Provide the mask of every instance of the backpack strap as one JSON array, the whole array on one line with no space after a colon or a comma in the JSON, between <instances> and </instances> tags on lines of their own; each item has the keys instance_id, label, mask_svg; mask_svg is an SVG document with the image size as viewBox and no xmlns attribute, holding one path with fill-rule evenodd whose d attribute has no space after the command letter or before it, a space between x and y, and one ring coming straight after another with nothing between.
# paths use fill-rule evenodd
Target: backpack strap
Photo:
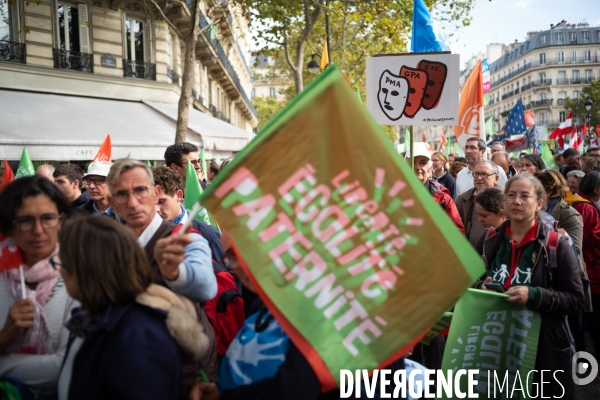
<instances>
[{"instance_id":1,"label":"backpack strap","mask_svg":"<svg viewBox=\"0 0 600 400\"><path fill-rule=\"evenodd\" d=\"M551 270L550 272L551 274L553 269L557 268L558 264L557 257L557 251L559 239L559 233L556 231L548 231L548 235L546 237L546 241L545 246L547 250L549 258Z\"/></svg>"}]
</instances>

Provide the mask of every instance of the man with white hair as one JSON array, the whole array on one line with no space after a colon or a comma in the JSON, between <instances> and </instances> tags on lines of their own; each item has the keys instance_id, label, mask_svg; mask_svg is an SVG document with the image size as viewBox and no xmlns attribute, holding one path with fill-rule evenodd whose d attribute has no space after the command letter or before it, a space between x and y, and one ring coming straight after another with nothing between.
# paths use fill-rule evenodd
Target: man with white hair
<instances>
[{"instance_id":1,"label":"man with white hair","mask_svg":"<svg viewBox=\"0 0 600 400\"><path fill-rule=\"evenodd\" d=\"M418 142L414 144L414 171L418 178L430 192L434 199L444 210L453 221L462 233L464 233L464 227L455 204L448 190L433 180L428 177L433 167L431 160L431 155L425 143L423 142ZM406 152L407 160L410 156L410 152Z\"/></svg>"},{"instance_id":2,"label":"man with white hair","mask_svg":"<svg viewBox=\"0 0 600 400\"><path fill-rule=\"evenodd\" d=\"M54 179L53 174L55 167L49 164L44 164L37 167L36 171L36 175L42 176L48 179L52 182L54 183Z\"/></svg>"}]
</instances>

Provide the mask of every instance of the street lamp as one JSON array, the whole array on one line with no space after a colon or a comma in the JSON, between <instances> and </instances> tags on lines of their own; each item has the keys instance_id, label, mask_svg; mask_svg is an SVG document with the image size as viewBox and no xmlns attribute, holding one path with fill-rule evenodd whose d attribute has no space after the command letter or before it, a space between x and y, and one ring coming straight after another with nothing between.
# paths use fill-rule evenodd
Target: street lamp
<instances>
[{"instance_id":1,"label":"street lamp","mask_svg":"<svg viewBox=\"0 0 600 400\"><path fill-rule=\"evenodd\" d=\"M318 57L318 54L313 54L312 56L312 60L307 64L307 68L310 73L315 74L319 72L320 70L320 66L319 62L316 61L315 58Z\"/></svg>"},{"instance_id":2,"label":"street lamp","mask_svg":"<svg viewBox=\"0 0 600 400\"><path fill-rule=\"evenodd\" d=\"M586 112L586 121L588 128L588 130L591 124L591 109L593 105L593 101L589 98L589 95L584 103L584 105Z\"/></svg>"}]
</instances>

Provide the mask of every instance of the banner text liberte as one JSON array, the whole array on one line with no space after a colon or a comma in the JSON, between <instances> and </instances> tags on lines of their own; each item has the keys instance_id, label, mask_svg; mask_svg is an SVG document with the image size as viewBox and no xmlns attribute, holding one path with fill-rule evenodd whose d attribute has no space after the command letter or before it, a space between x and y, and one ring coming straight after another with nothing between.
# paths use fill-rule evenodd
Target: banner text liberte
<instances>
[{"instance_id":1,"label":"banner text liberte","mask_svg":"<svg viewBox=\"0 0 600 400\"><path fill-rule=\"evenodd\" d=\"M360 341L366 346L382 334L380 326L387 326L386 320L377 315L370 316L361 301L366 299L380 305L388 298L387 293L404 273L399 262L407 245L416 245L418 240L402 229L406 226L423 226L422 218L405 218L395 224L388 215L401 207L409 207L415 203L413 199L401 200L396 196L407 184L397 179L388 191L383 186L385 170L378 168L375 173L373 195L369 199L367 191L358 180L350 180L350 171L344 169L328 182L317 182L315 168L307 163L279 185L276 193L264 193L255 175L249 170L243 167L234 172L215 192L215 196L222 199L223 207L231 207L234 214L239 217L247 216L246 227L265 244L271 242L274 246L268 254L279 276L287 282L295 281L293 287L308 299L314 299L313 306L340 331L352 328L341 342L352 355L359 356ZM385 194L391 198L386 209L382 209L380 201ZM351 291L345 286L360 287L359 291Z\"/></svg>"}]
</instances>

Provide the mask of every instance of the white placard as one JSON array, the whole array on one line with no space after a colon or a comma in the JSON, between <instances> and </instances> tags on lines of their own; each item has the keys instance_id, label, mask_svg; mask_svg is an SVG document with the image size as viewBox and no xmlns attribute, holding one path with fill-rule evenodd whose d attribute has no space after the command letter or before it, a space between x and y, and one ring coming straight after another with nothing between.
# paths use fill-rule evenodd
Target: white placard
<instances>
[{"instance_id":1,"label":"white placard","mask_svg":"<svg viewBox=\"0 0 600 400\"><path fill-rule=\"evenodd\" d=\"M458 117L459 87L458 83L460 58L458 54L426 53L409 53L396 55L373 57L367 59L367 107L377 122L382 125L439 125L452 126L457 124Z\"/></svg>"}]
</instances>

